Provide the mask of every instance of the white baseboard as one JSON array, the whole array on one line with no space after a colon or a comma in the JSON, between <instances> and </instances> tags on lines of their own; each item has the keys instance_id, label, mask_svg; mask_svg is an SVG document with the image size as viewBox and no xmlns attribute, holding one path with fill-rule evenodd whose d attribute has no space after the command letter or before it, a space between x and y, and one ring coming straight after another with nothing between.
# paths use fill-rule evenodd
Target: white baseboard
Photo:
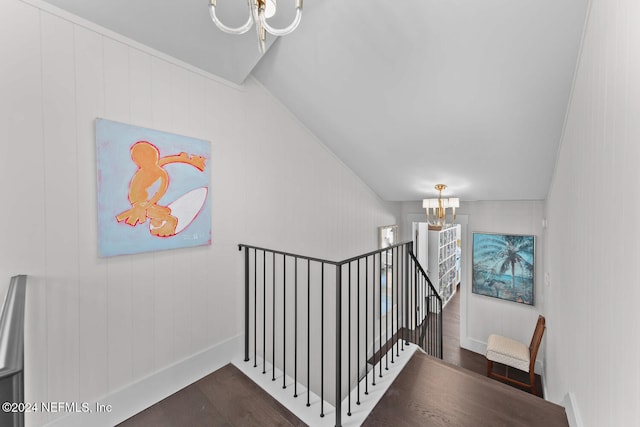
<instances>
[{"instance_id":1,"label":"white baseboard","mask_svg":"<svg viewBox=\"0 0 640 427\"><path fill-rule=\"evenodd\" d=\"M484 355L486 352L486 343L466 337L460 339L460 346L463 348L476 353Z\"/></svg>"},{"instance_id":2,"label":"white baseboard","mask_svg":"<svg viewBox=\"0 0 640 427\"><path fill-rule=\"evenodd\" d=\"M583 427L583 425L580 414L579 409L576 398L573 392L568 392L561 404L565 407L566 414L570 427Z\"/></svg>"},{"instance_id":3,"label":"white baseboard","mask_svg":"<svg viewBox=\"0 0 640 427\"><path fill-rule=\"evenodd\" d=\"M88 407L92 412L77 412L59 418L47 424L46 427L84 427L88 426L97 427L111 427L125 420L229 363L234 359L238 358L242 353L244 335L238 335L178 362L153 374L101 398L94 402L88 402ZM100 412L96 410L98 404L103 405L110 405L111 412Z\"/></svg>"}]
</instances>

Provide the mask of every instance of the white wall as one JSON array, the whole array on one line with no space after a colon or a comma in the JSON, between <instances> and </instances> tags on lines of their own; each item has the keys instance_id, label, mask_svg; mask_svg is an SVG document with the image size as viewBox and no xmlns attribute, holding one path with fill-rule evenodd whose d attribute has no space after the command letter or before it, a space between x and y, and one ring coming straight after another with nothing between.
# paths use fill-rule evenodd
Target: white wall
<instances>
[{"instance_id":1,"label":"white wall","mask_svg":"<svg viewBox=\"0 0 640 427\"><path fill-rule=\"evenodd\" d=\"M573 392L585 426L636 426L640 417L640 366L637 361L640 350L640 285L640 224L640 167L640 120L640 3L636 0L592 0L564 135L547 204L548 218L547 262L550 278L548 293L548 342L546 373L550 398L560 402L568 392Z\"/></svg>"},{"instance_id":2,"label":"white wall","mask_svg":"<svg viewBox=\"0 0 640 427\"><path fill-rule=\"evenodd\" d=\"M500 334L529 343L538 315L544 311L543 265L544 261L542 254L544 237L542 224L544 209L544 201L478 201L474 202L462 202L456 213L461 216L468 216L467 234L463 236L461 260L462 264L460 330L461 347L484 354L488 337L492 333ZM536 266L534 274L535 285L535 306L529 306L471 293L471 282L472 240L473 232L480 232L536 235ZM402 218L425 212L420 201L402 204ZM543 355L541 351L538 361L542 363Z\"/></svg>"},{"instance_id":3,"label":"white wall","mask_svg":"<svg viewBox=\"0 0 640 427\"><path fill-rule=\"evenodd\" d=\"M461 347L485 354L487 338L492 333L504 335L528 344L531 339L538 315L544 312L543 260L544 231L542 225L544 210L544 201L512 201L508 202L492 201L482 201L478 202L463 202L459 210L460 215L468 215L468 232L463 243L463 264L467 267L463 273L463 281L466 285L461 291L461 311L466 312L466 322L461 321ZM474 232L535 235L534 306L526 305L471 293L472 257L472 241ZM539 356L538 365L542 362L543 356L542 351Z\"/></svg>"},{"instance_id":4,"label":"white wall","mask_svg":"<svg viewBox=\"0 0 640 427\"><path fill-rule=\"evenodd\" d=\"M393 206L383 202L252 79L239 88L36 0L3 0L0 4L0 193L4 201L0 221L4 228L0 242L0 280L7 281L12 274L28 273L26 349L26 401L93 401L117 391L242 333L242 257L235 246L242 242L337 260L377 248L377 226L397 223ZM190 136L211 141L212 246L101 259L97 253L95 144L94 123L96 116ZM29 414L28 425L40 425L64 414Z\"/></svg>"}]
</instances>

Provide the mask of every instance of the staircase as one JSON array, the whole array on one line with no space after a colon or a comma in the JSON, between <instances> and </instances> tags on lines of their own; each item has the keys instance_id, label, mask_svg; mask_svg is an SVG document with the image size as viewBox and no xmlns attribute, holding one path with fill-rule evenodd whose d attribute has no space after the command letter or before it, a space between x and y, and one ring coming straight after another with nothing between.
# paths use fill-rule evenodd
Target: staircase
<instances>
[{"instance_id":1,"label":"staircase","mask_svg":"<svg viewBox=\"0 0 640 427\"><path fill-rule=\"evenodd\" d=\"M304 421L313 425L358 425L388 387L418 346L432 356L442 358L442 301L413 254L412 241L392 246L338 262L241 244L239 248L244 254L245 324L244 359L235 364L244 372Z\"/></svg>"}]
</instances>

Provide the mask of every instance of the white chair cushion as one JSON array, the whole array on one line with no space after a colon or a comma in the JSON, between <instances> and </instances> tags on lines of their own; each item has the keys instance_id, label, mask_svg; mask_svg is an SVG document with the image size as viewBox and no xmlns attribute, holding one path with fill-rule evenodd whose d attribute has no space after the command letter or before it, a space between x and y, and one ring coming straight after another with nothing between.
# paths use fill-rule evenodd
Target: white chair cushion
<instances>
[{"instance_id":1,"label":"white chair cushion","mask_svg":"<svg viewBox=\"0 0 640 427\"><path fill-rule=\"evenodd\" d=\"M529 372L530 359L530 355L528 346L514 340L498 335L490 335L488 340L486 358L492 361L504 364L526 372Z\"/></svg>"}]
</instances>

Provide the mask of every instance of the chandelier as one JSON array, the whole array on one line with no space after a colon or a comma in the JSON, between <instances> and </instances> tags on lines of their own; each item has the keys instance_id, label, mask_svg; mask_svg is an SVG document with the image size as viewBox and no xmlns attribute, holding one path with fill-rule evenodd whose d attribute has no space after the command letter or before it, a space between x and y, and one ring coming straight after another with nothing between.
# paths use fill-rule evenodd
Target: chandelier
<instances>
[{"instance_id":1,"label":"chandelier","mask_svg":"<svg viewBox=\"0 0 640 427\"><path fill-rule=\"evenodd\" d=\"M239 27L235 28L228 27L219 20L216 14L216 0L210 0L209 9L211 18L218 28L224 32L237 35L246 33L255 23L259 44L259 49L261 53L265 53L266 32L276 36L283 36L289 34L295 30L301 21L303 0L296 0L295 6L296 14L293 21L288 27L281 29L273 28L267 23L267 19L272 17L275 13L276 9L276 0L247 0L249 7L249 17L245 24Z\"/></svg>"},{"instance_id":2,"label":"chandelier","mask_svg":"<svg viewBox=\"0 0 640 427\"><path fill-rule=\"evenodd\" d=\"M452 224L455 220L455 209L460 206L460 202L459 198L450 198L442 199L442 191L448 187L444 184L438 184L434 186L438 193L438 199L423 199L423 206L426 210L427 221L429 225L429 230L441 230L446 224L446 208L452 208Z\"/></svg>"}]
</instances>

